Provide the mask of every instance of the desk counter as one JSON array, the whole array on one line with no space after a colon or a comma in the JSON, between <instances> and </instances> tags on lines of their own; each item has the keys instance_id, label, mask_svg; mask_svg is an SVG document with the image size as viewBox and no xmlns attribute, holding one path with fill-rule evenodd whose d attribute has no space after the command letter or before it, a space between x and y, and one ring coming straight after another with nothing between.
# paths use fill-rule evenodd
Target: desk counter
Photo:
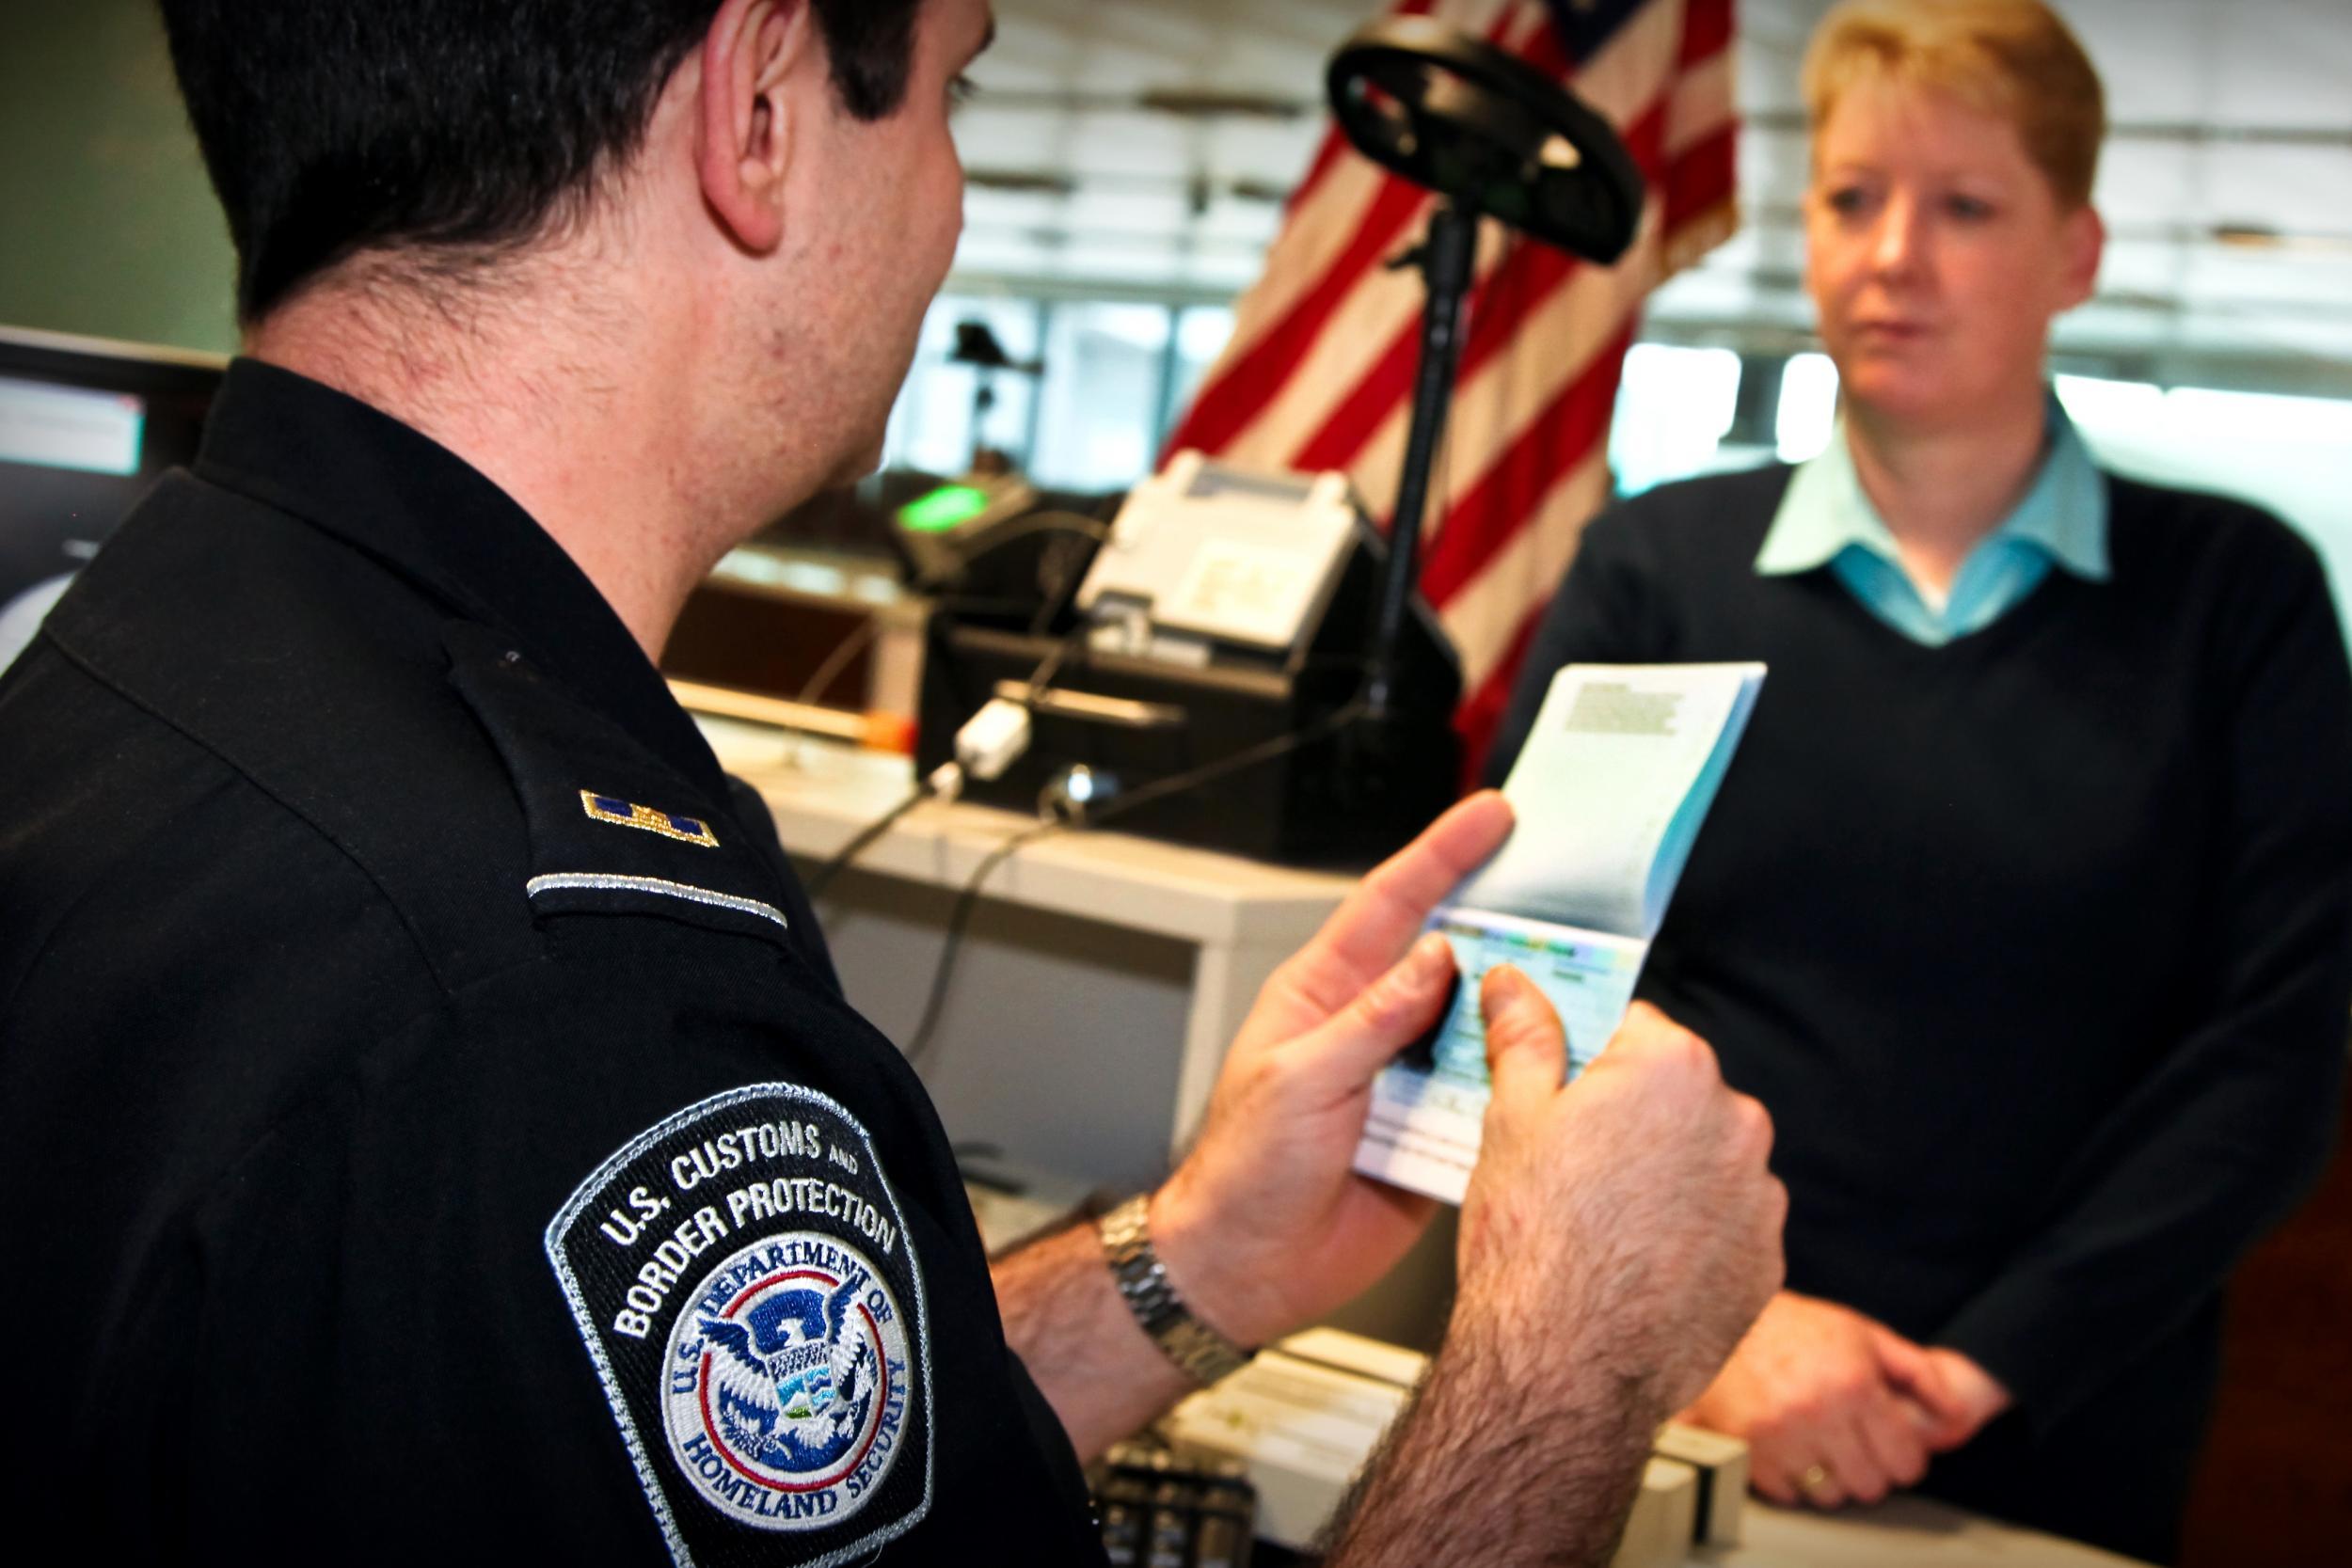
<instances>
[{"instance_id":1,"label":"desk counter","mask_svg":"<svg viewBox=\"0 0 2352 1568\"><path fill-rule=\"evenodd\" d=\"M2145 1568L2132 1560L2082 1544L1989 1519L1924 1497L1900 1495L1874 1507L1851 1509L1832 1514L1778 1507L1751 1498L1740 1546L1701 1549L1689 1559L1689 1568Z\"/></svg>"}]
</instances>

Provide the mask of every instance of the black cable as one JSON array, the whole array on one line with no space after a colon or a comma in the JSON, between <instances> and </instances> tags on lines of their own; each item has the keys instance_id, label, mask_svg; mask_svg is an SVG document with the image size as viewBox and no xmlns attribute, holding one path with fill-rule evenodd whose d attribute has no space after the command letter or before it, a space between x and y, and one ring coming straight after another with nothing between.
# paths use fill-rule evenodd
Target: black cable
<instances>
[{"instance_id":1,"label":"black cable","mask_svg":"<svg viewBox=\"0 0 2352 1568\"><path fill-rule=\"evenodd\" d=\"M979 560L1005 545L1040 532L1057 532L1085 537L1098 544L1109 538L1109 528L1099 521L1073 513L1047 512L1016 520L992 537L984 549L975 552L964 563ZM884 620L876 610L851 629L810 675L793 700L803 705L812 705L857 656L880 635ZM958 602L958 595L939 595L934 593L947 578L925 576L914 578L908 586L914 594L933 597L945 605ZM1074 581L1057 594L1048 594L1040 618L1048 626L1075 586ZM1041 635L1043 627L1033 624L1031 635Z\"/></svg>"},{"instance_id":2,"label":"black cable","mask_svg":"<svg viewBox=\"0 0 2352 1568\"><path fill-rule=\"evenodd\" d=\"M922 783L883 815L858 832L808 879L804 889L812 902L822 896L828 886L857 855L883 835L886 832L931 793L927 782Z\"/></svg>"},{"instance_id":3,"label":"black cable","mask_svg":"<svg viewBox=\"0 0 2352 1568\"><path fill-rule=\"evenodd\" d=\"M1028 627L1028 635L1034 638L1044 634L1082 584L1082 573L1073 567L1061 574L1061 582L1043 592L1040 606ZM1054 525L1058 531L1086 537L1098 546L1109 540L1111 530L1107 525L1076 514L1060 513L1045 515L1055 520ZM1053 559L1049 556L1041 561L1041 574L1045 563Z\"/></svg>"},{"instance_id":4,"label":"black cable","mask_svg":"<svg viewBox=\"0 0 2352 1568\"><path fill-rule=\"evenodd\" d=\"M928 778L882 816L858 832L807 879L806 890L812 901L821 896L828 886L849 863L932 793L934 788ZM1057 643L1031 673L1022 699L1025 704L1036 701L1072 647L1082 639L1084 628L1080 626Z\"/></svg>"},{"instance_id":5,"label":"black cable","mask_svg":"<svg viewBox=\"0 0 2352 1568\"><path fill-rule=\"evenodd\" d=\"M855 858L935 791L928 778L918 783L914 789L878 818L865 826L811 876L806 884L806 891L812 901L821 896L829 885ZM1069 653L1084 639L1087 627L1082 623L1057 642L1029 675L1021 701L1025 705L1032 704L1041 696Z\"/></svg>"},{"instance_id":6,"label":"black cable","mask_svg":"<svg viewBox=\"0 0 2352 1568\"><path fill-rule=\"evenodd\" d=\"M883 626L883 618L878 610L870 613L849 631L805 681L792 701L803 706L818 705L819 698L853 659L878 638Z\"/></svg>"},{"instance_id":7,"label":"black cable","mask_svg":"<svg viewBox=\"0 0 2352 1568\"><path fill-rule=\"evenodd\" d=\"M1091 628L1088 623L1080 621L1059 639L1041 660L1025 682L1019 701L1025 706L1033 706L1045 692L1069 655L1085 641Z\"/></svg>"},{"instance_id":8,"label":"black cable","mask_svg":"<svg viewBox=\"0 0 2352 1568\"><path fill-rule=\"evenodd\" d=\"M968 560L977 560L1006 545L1040 532L1061 532L1081 535L1099 544L1108 539L1111 529L1104 523L1077 513L1063 511L1041 511L1027 515L1006 524L988 540L984 548L974 552Z\"/></svg>"},{"instance_id":9,"label":"black cable","mask_svg":"<svg viewBox=\"0 0 2352 1568\"><path fill-rule=\"evenodd\" d=\"M919 1067L931 1043L955 970L962 941L975 911L982 885L999 865L1027 845L1068 827L1068 822L1059 819L1038 823L1009 837L983 858L962 888L951 911L923 1011L904 1051L909 1063Z\"/></svg>"},{"instance_id":10,"label":"black cable","mask_svg":"<svg viewBox=\"0 0 2352 1568\"><path fill-rule=\"evenodd\" d=\"M1092 827L1150 802L1192 789L1228 774L1273 759L1331 736L1369 712L1369 704L1362 694L1310 724L1196 768L1116 796L1101 807L1085 813L1076 826Z\"/></svg>"},{"instance_id":11,"label":"black cable","mask_svg":"<svg viewBox=\"0 0 2352 1568\"><path fill-rule=\"evenodd\" d=\"M927 779L885 813L858 832L809 879L805 891L814 902L848 864L934 791ZM879 633L883 621L878 611L850 632L805 683L797 701L809 705ZM1030 674L1021 701L1032 705L1042 693L1071 651L1083 640L1086 628L1082 623L1057 641ZM1015 536L1045 531L1080 534L1099 543L1108 537L1107 526L1078 515L1048 513L1025 520ZM1057 614L1075 586L1074 578L1059 594L1048 595L1030 632L1034 638ZM989 545L991 551L1009 539L1001 534ZM930 578L915 584L920 592Z\"/></svg>"},{"instance_id":12,"label":"black cable","mask_svg":"<svg viewBox=\"0 0 2352 1568\"><path fill-rule=\"evenodd\" d=\"M1360 694L1310 725L1119 796L1096 809L1037 824L1007 838L981 860L957 895L921 1015L904 1051L909 1063L919 1066L931 1047L968 928L986 881L1001 864L1028 845L1060 831L1089 829L1148 804L1199 787L1229 774L1273 759L1333 735L1370 711L1367 700ZM813 878L809 891L814 898L852 858L885 832L930 792L926 784L853 838ZM1082 620L1043 657L1027 680L1021 701L1032 705L1043 693L1071 652L1080 645L1089 629ZM1110 532L1104 525L1065 513L1040 517L1037 530L1064 528L1102 542ZM1031 626L1031 637L1040 636L1065 603L1075 583L1059 594L1049 594Z\"/></svg>"},{"instance_id":13,"label":"black cable","mask_svg":"<svg viewBox=\"0 0 2352 1568\"><path fill-rule=\"evenodd\" d=\"M960 892L950 916L923 1011L904 1051L909 1062L919 1067L930 1047L956 967L961 944L986 879L1006 861L1026 846L1060 831L1089 829L1136 808L1184 792L1328 737L1370 711L1360 694L1318 721L1215 761L1122 795L1080 816L1041 822L1009 837L981 861Z\"/></svg>"}]
</instances>

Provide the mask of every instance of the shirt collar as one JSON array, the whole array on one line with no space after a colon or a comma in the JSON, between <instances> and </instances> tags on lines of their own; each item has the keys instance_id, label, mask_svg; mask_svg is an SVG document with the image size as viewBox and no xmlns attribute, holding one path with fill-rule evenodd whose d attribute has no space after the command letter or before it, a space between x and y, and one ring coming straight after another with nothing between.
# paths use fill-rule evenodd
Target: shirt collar
<instances>
[{"instance_id":1,"label":"shirt collar","mask_svg":"<svg viewBox=\"0 0 2352 1568\"><path fill-rule=\"evenodd\" d=\"M562 546L486 476L424 435L358 400L282 368L242 357L232 362L208 417L195 472L211 483L244 493L333 534L405 578L449 609L513 636L526 656L707 791L724 800L724 778L707 743L612 609Z\"/></svg>"},{"instance_id":2,"label":"shirt collar","mask_svg":"<svg viewBox=\"0 0 2352 1568\"><path fill-rule=\"evenodd\" d=\"M1865 493L1854 469L1842 415L1823 451L1795 468L1755 561L1755 571L1765 576L1792 575L1823 566L1850 546L1859 546L1892 563L1899 560L1894 538ZM2048 399L2045 456L2026 495L1982 544L1998 538L2037 547L2073 575L2093 582L2109 578L2106 486L2075 426L2053 395Z\"/></svg>"}]
</instances>

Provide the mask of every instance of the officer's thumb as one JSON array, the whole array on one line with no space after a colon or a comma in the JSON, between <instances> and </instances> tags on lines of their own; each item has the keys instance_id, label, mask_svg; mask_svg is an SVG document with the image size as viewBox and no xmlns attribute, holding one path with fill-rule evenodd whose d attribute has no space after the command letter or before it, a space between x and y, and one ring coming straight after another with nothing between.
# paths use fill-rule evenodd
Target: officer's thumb
<instances>
[{"instance_id":1,"label":"officer's thumb","mask_svg":"<svg viewBox=\"0 0 2352 1568\"><path fill-rule=\"evenodd\" d=\"M1566 1044L1562 1023L1548 999L1520 971L1505 964L1488 970L1483 980L1480 996L1489 1073L1495 1100L1506 1102L1557 1092L1565 1077Z\"/></svg>"}]
</instances>

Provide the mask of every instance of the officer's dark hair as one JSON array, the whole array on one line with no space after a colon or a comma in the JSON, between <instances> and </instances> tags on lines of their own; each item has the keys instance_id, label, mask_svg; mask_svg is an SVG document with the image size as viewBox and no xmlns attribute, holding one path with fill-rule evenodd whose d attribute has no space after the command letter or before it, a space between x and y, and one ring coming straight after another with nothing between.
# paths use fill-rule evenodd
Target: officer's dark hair
<instances>
[{"instance_id":1,"label":"officer's dark hair","mask_svg":"<svg viewBox=\"0 0 2352 1568\"><path fill-rule=\"evenodd\" d=\"M239 318L251 323L325 270L359 252L379 251L432 263L489 257L522 247L577 211L599 177L636 151L662 87L703 40L719 0L160 0L171 53L190 120L237 247ZM868 121L896 113L908 90L919 0L808 0L830 58L834 87L848 112Z\"/></svg>"}]
</instances>

